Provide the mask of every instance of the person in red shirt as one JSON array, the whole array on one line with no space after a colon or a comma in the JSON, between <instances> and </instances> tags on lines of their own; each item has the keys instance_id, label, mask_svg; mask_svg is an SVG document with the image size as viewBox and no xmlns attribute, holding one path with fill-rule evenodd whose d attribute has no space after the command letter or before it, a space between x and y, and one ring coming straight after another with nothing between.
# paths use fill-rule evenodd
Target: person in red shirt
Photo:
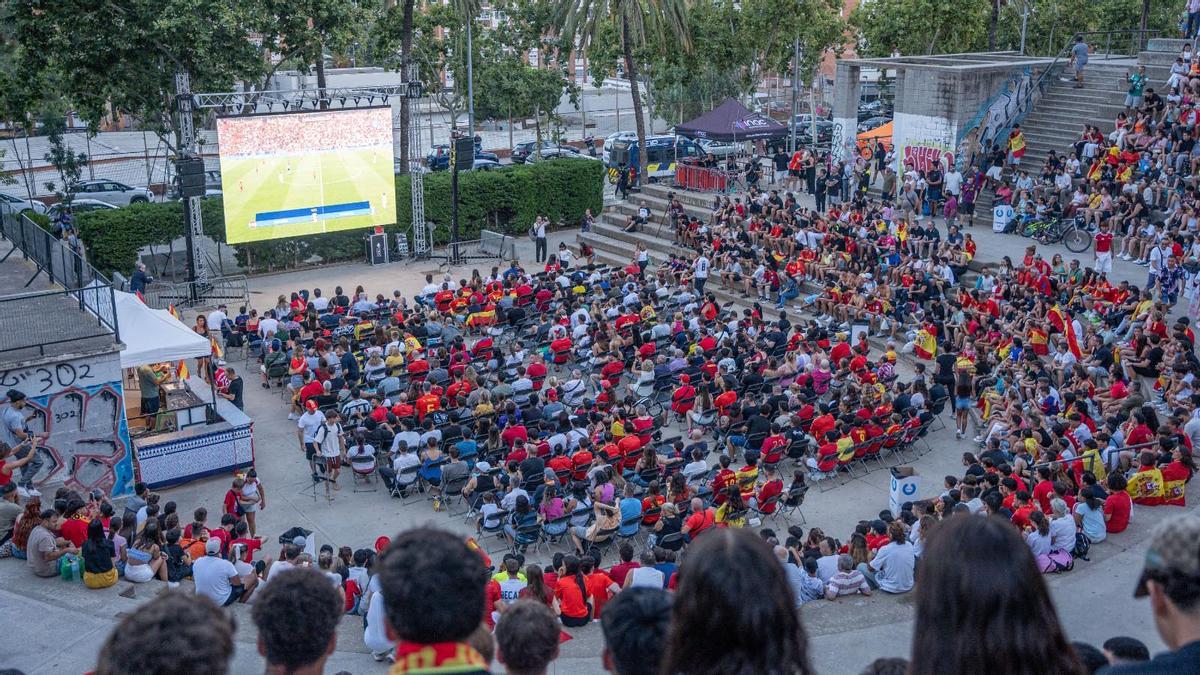
<instances>
[{"instance_id":1,"label":"person in red shirt","mask_svg":"<svg viewBox=\"0 0 1200 675\"><path fill-rule=\"evenodd\" d=\"M89 524L84 512L86 506L82 500L77 498L72 498L67 504L61 521L60 532L61 537L72 543L76 548L80 548L87 537L87 531Z\"/></svg>"},{"instance_id":2,"label":"person in red shirt","mask_svg":"<svg viewBox=\"0 0 1200 675\"><path fill-rule=\"evenodd\" d=\"M1128 483L1124 475L1118 472L1113 472L1108 475L1106 483L1108 490L1108 496L1104 501L1103 512L1107 533L1118 533L1127 529L1130 519L1133 502L1131 497L1126 491Z\"/></svg>"},{"instance_id":3,"label":"person in red shirt","mask_svg":"<svg viewBox=\"0 0 1200 675\"><path fill-rule=\"evenodd\" d=\"M618 548L618 552L621 562L611 567L607 574L617 586L624 586L626 576L633 569L639 568L641 566L639 562L633 560L634 550L632 546L627 542L622 542Z\"/></svg>"},{"instance_id":4,"label":"person in red shirt","mask_svg":"<svg viewBox=\"0 0 1200 675\"><path fill-rule=\"evenodd\" d=\"M534 391L539 391L542 387L548 371L546 366L540 356L535 356L532 361L526 368L526 376L532 381Z\"/></svg>"},{"instance_id":5,"label":"person in red shirt","mask_svg":"<svg viewBox=\"0 0 1200 675\"><path fill-rule=\"evenodd\" d=\"M1055 492L1052 477L1052 472L1048 466L1042 466L1037 469L1039 481L1034 487L1033 498L1040 508L1043 513L1050 513L1051 509L1050 505L1051 495Z\"/></svg>"},{"instance_id":6,"label":"person in red shirt","mask_svg":"<svg viewBox=\"0 0 1200 675\"><path fill-rule=\"evenodd\" d=\"M711 487L714 498L714 504L719 505L723 503L727 498L727 489L736 484L736 473L730 468L732 460L730 456L722 454L719 459L720 468L713 478L711 483Z\"/></svg>"},{"instance_id":7,"label":"person in red shirt","mask_svg":"<svg viewBox=\"0 0 1200 675\"><path fill-rule=\"evenodd\" d=\"M593 558L585 555L580 560L580 571L584 574L585 584L592 598L593 606L593 619L600 619L604 605L622 588L603 570L595 568L595 562Z\"/></svg>"},{"instance_id":8,"label":"person in red shirt","mask_svg":"<svg viewBox=\"0 0 1200 675\"><path fill-rule=\"evenodd\" d=\"M512 448L517 441L523 442L528 440L528 432L525 425L518 423L508 425L501 434L501 439L507 447Z\"/></svg>"},{"instance_id":9,"label":"person in red shirt","mask_svg":"<svg viewBox=\"0 0 1200 675\"><path fill-rule=\"evenodd\" d=\"M573 343L569 337L564 336L553 340L550 344L550 350L554 363L560 365L565 363L570 360Z\"/></svg>"},{"instance_id":10,"label":"person in red shirt","mask_svg":"<svg viewBox=\"0 0 1200 675\"><path fill-rule=\"evenodd\" d=\"M690 376L686 374L680 374L680 381L681 384L672 395L672 400L671 407L672 411L682 418L695 406L695 400L696 390L690 383Z\"/></svg>"},{"instance_id":11,"label":"person in red shirt","mask_svg":"<svg viewBox=\"0 0 1200 675\"><path fill-rule=\"evenodd\" d=\"M702 533L716 526L714 510L710 507L705 507L703 501L698 498L693 498L691 504L691 514L686 518L681 530L686 539L693 540Z\"/></svg>"},{"instance_id":12,"label":"person in red shirt","mask_svg":"<svg viewBox=\"0 0 1200 675\"><path fill-rule=\"evenodd\" d=\"M778 477L776 468L773 464L764 467L766 480L758 489L756 494L751 501L751 506L758 509L763 513L768 514L774 513L778 507L778 502L774 501L783 493L783 481Z\"/></svg>"},{"instance_id":13,"label":"person in red shirt","mask_svg":"<svg viewBox=\"0 0 1200 675\"><path fill-rule=\"evenodd\" d=\"M422 387L423 393L415 402L414 407L418 417L419 422L423 421L426 415L431 412L440 408L440 399L431 392L431 385L427 382Z\"/></svg>"},{"instance_id":14,"label":"person in red shirt","mask_svg":"<svg viewBox=\"0 0 1200 675\"><path fill-rule=\"evenodd\" d=\"M765 465L773 465L777 464L782 460L784 452L789 444L782 432L782 428L777 424L772 424L771 435L764 440L760 449L761 456L761 462Z\"/></svg>"},{"instance_id":15,"label":"person in red shirt","mask_svg":"<svg viewBox=\"0 0 1200 675\"><path fill-rule=\"evenodd\" d=\"M1020 531L1024 532L1026 528L1031 526L1029 516L1035 509L1034 505L1030 502L1031 498L1027 491L1021 490L1015 493L1014 509L1011 521Z\"/></svg>"}]
</instances>

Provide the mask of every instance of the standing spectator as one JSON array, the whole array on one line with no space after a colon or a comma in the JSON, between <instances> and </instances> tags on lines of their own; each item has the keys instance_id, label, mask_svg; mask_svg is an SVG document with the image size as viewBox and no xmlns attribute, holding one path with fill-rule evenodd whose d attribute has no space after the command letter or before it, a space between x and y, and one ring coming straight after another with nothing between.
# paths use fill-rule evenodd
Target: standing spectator
<instances>
[{"instance_id":1,"label":"standing spectator","mask_svg":"<svg viewBox=\"0 0 1200 675\"><path fill-rule=\"evenodd\" d=\"M1146 561L1134 594L1136 598L1149 597L1158 633L1171 651L1160 654L1146 664L1133 663L1114 666L1104 671L1108 675L1121 675L1139 673L1194 673L1200 660L1200 545L1200 514L1186 513L1172 516L1155 527L1146 554Z\"/></svg>"},{"instance_id":2,"label":"standing spectator","mask_svg":"<svg viewBox=\"0 0 1200 675\"><path fill-rule=\"evenodd\" d=\"M511 675L544 675L549 665L559 656L560 626L552 610L543 603L533 600L520 600L507 608L500 617L495 630L495 636L498 660L505 666L505 671Z\"/></svg>"},{"instance_id":3,"label":"standing spectator","mask_svg":"<svg viewBox=\"0 0 1200 675\"><path fill-rule=\"evenodd\" d=\"M1195 38L1199 29L1200 31L1200 0L1188 0L1186 4L1186 24L1183 37L1189 39Z\"/></svg>"},{"instance_id":4,"label":"standing spectator","mask_svg":"<svg viewBox=\"0 0 1200 675\"><path fill-rule=\"evenodd\" d=\"M807 639L797 608L782 567L772 554L771 547L758 535L742 529L716 529L691 547L680 571L677 600L673 607L671 635L662 672L683 675L737 673L788 673L794 675L809 675L812 671L809 661Z\"/></svg>"},{"instance_id":5,"label":"standing spectator","mask_svg":"<svg viewBox=\"0 0 1200 675\"><path fill-rule=\"evenodd\" d=\"M626 590L619 594L607 607L601 622L605 643L602 658L604 668L614 675L656 675L660 672L670 621L672 598L665 590L640 587Z\"/></svg>"},{"instance_id":6,"label":"standing spectator","mask_svg":"<svg viewBox=\"0 0 1200 675\"><path fill-rule=\"evenodd\" d=\"M1075 79L1075 88L1082 88L1084 85L1084 68L1088 61L1089 48L1082 35L1075 36L1075 43L1071 49L1071 53L1070 62L1074 69Z\"/></svg>"},{"instance_id":7,"label":"standing spectator","mask_svg":"<svg viewBox=\"0 0 1200 675\"><path fill-rule=\"evenodd\" d=\"M422 669L451 671L459 675L487 675L487 665L481 654L466 642L480 624L484 614L486 577L483 559L458 536L441 530L423 527L403 532L393 539L376 564L385 603L388 635L397 641L395 657L400 672Z\"/></svg>"},{"instance_id":8,"label":"standing spectator","mask_svg":"<svg viewBox=\"0 0 1200 675\"><path fill-rule=\"evenodd\" d=\"M229 670L229 662L234 650L232 619L206 598L196 598L179 590L163 593L129 613L110 632L99 652L94 675L225 675Z\"/></svg>"},{"instance_id":9,"label":"standing spectator","mask_svg":"<svg viewBox=\"0 0 1200 675\"><path fill-rule=\"evenodd\" d=\"M547 249L546 228L548 220L539 215L535 220L531 229L534 238L535 246L535 262L540 263L545 262L547 258Z\"/></svg>"},{"instance_id":10,"label":"standing spectator","mask_svg":"<svg viewBox=\"0 0 1200 675\"><path fill-rule=\"evenodd\" d=\"M136 295L144 292L148 284L153 280L147 273L147 269L145 263L139 261L136 265L135 272L130 276L129 292Z\"/></svg>"},{"instance_id":11,"label":"standing spectator","mask_svg":"<svg viewBox=\"0 0 1200 675\"><path fill-rule=\"evenodd\" d=\"M1017 530L1002 520L988 517L950 516L931 531L922 559L921 582L916 595L916 624L922 628L914 633L910 674L979 672L982 664L995 664L995 668L984 668L986 672L1082 675L1083 671L1076 654L1064 636L1047 589L1028 546L1023 543Z\"/></svg>"},{"instance_id":12,"label":"standing spectator","mask_svg":"<svg viewBox=\"0 0 1200 675\"><path fill-rule=\"evenodd\" d=\"M256 597L251 615L258 632L258 649L267 661L267 672L299 673L304 672L322 673L326 660L336 647L336 627L343 613L338 589L321 573L308 569L296 569L280 575Z\"/></svg>"}]
</instances>

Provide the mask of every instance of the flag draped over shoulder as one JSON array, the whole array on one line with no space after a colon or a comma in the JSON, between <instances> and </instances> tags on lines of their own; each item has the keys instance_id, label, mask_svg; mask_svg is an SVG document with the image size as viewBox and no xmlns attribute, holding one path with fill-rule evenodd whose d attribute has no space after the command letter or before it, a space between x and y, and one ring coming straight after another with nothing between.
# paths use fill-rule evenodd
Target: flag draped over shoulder
<instances>
[{"instance_id":1,"label":"flag draped over shoulder","mask_svg":"<svg viewBox=\"0 0 1200 675\"><path fill-rule=\"evenodd\" d=\"M914 343L914 353L920 358L928 360L935 358L937 350L937 345L936 338L932 331L926 326L918 330Z\"/></svg>"},{"instance_id":2,"label":"flag draped over shoulder","mask_svg":"<svg viewBox=\"0 0 1200 675\"><path fill-rule=\"evenodd\" d=\"M1054 328L1065 336L1070 351L1077 359L1083 356L1078 337L1076 333L1071 315L1060 307L1057 303L1049 311L1047 315L1049 321Z\"/></svg>"},{"instance_id":3,"label":"flag draped over shoulder","mask_svg":"<svg viewBox=\"0 0 1200 675\"><path fill-rule=\"evenodd\" d=\"M1129 478L1126 490L1136 504L1155 506L1162 504L1165 492L1162 471L1156 467L1140 471Z\"/></svg>"}]
</instances>

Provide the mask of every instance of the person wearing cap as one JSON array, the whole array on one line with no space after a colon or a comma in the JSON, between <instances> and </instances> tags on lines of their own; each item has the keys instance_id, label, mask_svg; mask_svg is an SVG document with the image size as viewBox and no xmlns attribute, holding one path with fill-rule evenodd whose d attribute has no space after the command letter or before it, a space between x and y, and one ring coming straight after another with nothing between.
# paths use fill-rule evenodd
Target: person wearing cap
<instances>
[{"instance_id":1,"label":"person wearing cap","mask_svg":"<svg viewBox=\"0 0 1200 675\"><path fill-rule=\"evenodd\" d=\"M205 543L205 555L193 562L192 573L195 584L195 593L207 597L219 606L227 606L248 598L258 583L258 577L252 572L243 577L239 575L233 563L221 557L221 543L219 539L211 538Z\"/></svg>"},{"instance_id":2,"label":"person wearing cap","mask_svg":"<svg viewBox=\"0 0 1200 675\"><path fill-rule=\"evenodd\" d=\"M1174 674L1191 674L1200 671L1200 567L1200 515L1193 513L1173 515L1154 528L1146 553L1143 570L1135 588L1134 598L1148 597L1158 633L1170 651L1158 655L1148 662L1117 665L1100 671L1106 675L1129 675L1137 673Z\"/></svg>"}]
</instances>

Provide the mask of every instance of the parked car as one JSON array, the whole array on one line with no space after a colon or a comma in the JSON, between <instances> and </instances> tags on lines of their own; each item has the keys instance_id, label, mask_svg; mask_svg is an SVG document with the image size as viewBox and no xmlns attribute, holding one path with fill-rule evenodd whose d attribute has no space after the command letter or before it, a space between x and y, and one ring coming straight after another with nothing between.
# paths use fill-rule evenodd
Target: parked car
<instances>
[{"instance_id":1,"label":"parked car","mask_svg":"<svg viewBox=\"0 0 1200 675\"><path fill-rule=\"evenodd\" d=\"M545 152L541 157L541 161L545 161L553 159L576 159L590 161L601 161L599 157L594 157L584 153L560 152L562 153L549 152ZM525 164L530 164L539 161L533 154L525 159Z\"/></svg>"},{"instance_id":2,"label":"parked car","mask_svg":"<svg viewBox=\"0 0 1200 675\"><path fill-rule=\"evenodd\" d=\"M476 158L472 168L473 171L489 171L503 168L501 164L496 160Z\"/></svg>"},{"instance_id":3,"label":"parked car","mask_svg":"<svg viewBox=\"0 0 1200 675\"><path fill-rule=\"evenodd\" d=\"M108 203L117 206L123 206L139 202L150 202L155 195L146 187L136 187L112 180L97 179L77 182L71 187L75 198L92 199Z\"/></svg>"},{"instance_id":4,"label":"parked car","mask_svg":"<svg viewBox=\"0 0 1200 675\"><path fill-rule=\"evenodd\" d=\"M448 144L440 144L434 146L426 156L426 164L431 171L436 171L447 170L449 167L449 161L450 149ZM475 156L475 160L487 160L499 163L499 157L494 153L476 149Z\"/></svg>"},{"instance_id":5,"label":"parked car","mask_svg":"<svg viewBox=\"0 0 1200 675\"><path fill-rule=\"evenodd\" d=\"M0 193L0 212L6 213L10 212L19 213L27 210L31 210L36 213L43 214L47 213L47 206L42 202L37 200L25 199L4 193Z\"/></svg>"},{"instance_id":6,"label":"parked car","mask_svg":"<svg viewBox=\"0 0 1200 675\"><path fill-rule=\"evenodd\" d=\"M540 154L543 159L568 155L579 155L579 149L550 141L541 141L540 148ZM519 142L513 149L511 156L513 163L523 163L538 154L535 150L536 141Z\"/></svg>"},{"instance_id":7,"label":"parked car","mask_svg":"<svg viewBox=\"0 0 1200 675\"><path fill-rule=\"evenodd\" d=\"M94 210L118 209L119 207L108 202L87 198L76 198L71 201L71 213L76 214ZM62 202L49 206L46 213L49 216L52 222L56 222L60 219L65 207Z\"/></svg>"},{"instance_id":8,"label":"parked car","mask_svg":"<svg viewBox=\"0 0 1200 675\"><path fill-rule=\"evenodd\" d=\"M862 133L873 130L886 124L892 121L891 117L881 116L874 116L858 122L858 132Z\"/></svg>"},{"instance_id":9,"label":"parked car","mask_svg":"<svg viewBox=\"0 0 1200 675\"><path fill-rule=\"evenodd\" d=\"M857 117L861 121L871 117L881 116L890 118L893 114L893 107L880 100L871 101L858 106Z\"/></svg>"},{"instance_id":10,"label":"parked car","mask_svg":"<svg viewBox=\"0 0 1200 675\"><path fill-rule=\"evenodd\" d=\"M705 154L710 154L717 158L724 158L737 154L741 151L741 147L738 143L723 142L706 139L697 139L697 143L701 146Z\"/></svg>"}]
</instances>

